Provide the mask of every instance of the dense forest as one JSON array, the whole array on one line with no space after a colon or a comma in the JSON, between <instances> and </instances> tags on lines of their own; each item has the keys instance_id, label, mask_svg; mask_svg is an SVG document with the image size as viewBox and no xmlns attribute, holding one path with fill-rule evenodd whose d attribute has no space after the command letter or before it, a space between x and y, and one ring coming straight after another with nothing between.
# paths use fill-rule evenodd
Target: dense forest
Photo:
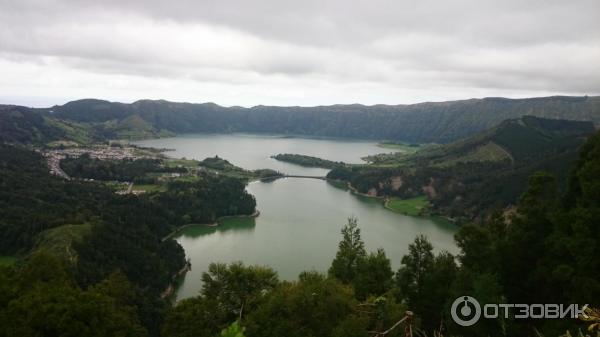
<instances>
[{"instance_id":1,"label":"dense forest","mask_svg":"<svg viewBox=\"0 0 600 337\"><path fill-rule=\"evenodd\" d=\"M173 281L173 277L186 265L182 248L175 241L162 239L177 227L191 222L208 223L223 215L250 214L255 210L255 199L245 192L245 184L237 179L206 174L193 181L171 182L165 192L137 196L116 194L102 183L64 180L50 175L43 159L38 153L19 147L0 145L0 254L25 257L23 264L3 269L0 278L1 324L0 335L13 336L66 335L130 336L157 335L168 303L161 295ZM124 162L119 170L124 170L132 163Z\"/></svg>"},{"instance_id":2,"label":"dense forest","mask_svg":"<svg viewBox=\"0 0 600 337\"><path fill-rule=\"evenodd\" d=\"M150 173L184 173L188 170L182 167L171 167L164 165L163 161L159 159L116 160L103 160L91 158L89 154L84 154L76 158L70 157L63 159L60 164L62 169L71 177L111 181L146 183L151 179L146 176Z\"/></svg>"},{"instance_id":3,"label":"dense forest","mask_svg":"<svg viewBox=\"0 0 600 337\"><path fill-rule=\"evenodd\" d=\"M373 139L389 139L416 142L430 142L445 143L463 138L496 125L506 119L529 115L600 122L600 97L548 97L546 98L518 99L491 98L449 102L388 106L339 105L314 107L281 107L259 106L247 109L237 107L225 108L212 103L200 104L177 103L165 101L142 100L131 104L114 103L97 100L81 100L52 108L53 116L69 120L98 123L113 120L121 121L132 116L138 116L149 125L156 129L180 133L189 132L236 132L279 133L303 135Z\"/></svg>"},{"instance_id":4,"label":"dense forest","mask_svg":"<svg viewBox=\"0 0 600 337\"><path fill-rule=\"evenodd\" d=\"M249 132L385 140L396 140L423 143L447 143L470 136L499 124L504 120L529 115L551 118L600 122L600 97L576 97L557 96L551 97L520 99L490 98L446 102L405 105L341 105L310 107L284 107L258 106L250 108L224 107L212 103L198 104L168 102L163 100L142 100L128 104L89 99L75 101L59 106L43 109L9 106L0 106L0 141L8 142L54 140L65 136L73 141L82 142L101 139L158 137L178 133L203 132Z\"/></svg>"},{"instance_id":5,"label":"dense forest","mask_svg":"<svg viewBox=\"0 0 600 337\"><path fill-rule=\"evenodd\" d=\"M228 160L216 156L206 158L198 163L198 166L205 169L213 170L222 174L242 179L247 181L256 179L280 177L284 174L272 169L265 169L247 170L236 166L230 163Z\"/></svg>"},{"instance_id":6,"label":"dense forest","mask_svg":"<svg viewBox=\"0 0 600 337\"><path fill-rule=\"evenodd\" d=\"M311 156L296 154L278 154L271 157L272 158L281 161L299 165L307 167L316 167L323 168L332 169L341 165L346 165L342 162L337 162L329 160Z\"/></svg>"}]
</instances>

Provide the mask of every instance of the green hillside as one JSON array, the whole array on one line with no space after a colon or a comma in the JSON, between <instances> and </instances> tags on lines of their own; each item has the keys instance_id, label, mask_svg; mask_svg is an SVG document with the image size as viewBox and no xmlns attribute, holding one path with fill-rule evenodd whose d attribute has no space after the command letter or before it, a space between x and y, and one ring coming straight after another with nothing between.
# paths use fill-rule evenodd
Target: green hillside
<instances>
[{"instance_id":1,"label":"green hillside","mask_svg":"<svg viewBox=\"0 0 600 337\"><path fill-rule=\"evenodd\" d=\"M345 164L342 162L337 162L316 157L304 155L296 154L291 154L288 153L284 154L278 154L270 157L277 160L294 164L307 167L316 167L332 169L332 168Z\"/></svg>"},{"instance_id":2,"label":"green hillside","mask_svg":"<svg viewBox=\"0 0 600 337\"><path fill-rule=\"evenodd\" d=\"M384 140L391 144L398 141L414 143L448 143L468 137L498 125L504 120L520 118L526 115L548 118L600 122L600 97L571 97L556 96L551 97L520 99L488 98L446 102L405 105L342 105L307 107L290 107L256 106L251 108L233 107L223 107L212 103L198 104L167 102L163 100L143 100L128 104L92 99L73 101L61 106L42 109L37 109L15 106L0 106L0 140L4 142L34 143L46 143L59 140L66 140L84 143L95 140L116 139L135 139L171 136L180 133L206 132L215 133L243 132L288 134L292 135Z\"/></svg>"},{"instance_id":3,"label":"green hillside","mask_svg":"<svg viewBox=\"0 0 600 337\"><path fill-rule=\"evenodd\" d=\"M112 121L117 123L126 120L131 128L147 130L150 125L153 129L177 133L196 132L244 132L271 133L384 140L398 140L423 143L447 143L470 136L500 124L504 120L518 118L527 115L549 118L600 122L600 97L573 97L555 96L551 97L520 99L488 98L446 102L405 105L382 105L366 106L357 104L309 107L290 107L256 106L251 108L233 107L223 107L212 103L198 104L167 102L163 100L143 100L130 104L116 103L98 100L81 100L50 108L54 115L63 119L95 124ZM132 116L136 116L135 123L129 123Z\"/></svg>"},{"instance_id":4,"label":"green hillside","mask_svg":"<svg viewBox=\"0 0 600 337\"><path fill-rule=\"evenodd\" d=\"M44 143L48 141L56 140L67 137L66 131L59 127L50 123L39 113L25 107L15 106L4 106L0 105L0 142L13 143L32 143L37 144Z\"/></svg>"},{"instance_id":5,"label":"green hillside","mask_svg":"<svg viewBox=\"0 0 600 337\"><path fill-rule=\"evenodd\" d=\"M83 241L85 235L91 233L91 224L82 224L78 225L64 225L54 228L48 229L38 234L36 243L34 249L38 251L43 251L58 257L63 261L67 261L74 264L77 260L77 254L73 246L74 243L79 243Z\"/></svg>"},{"instance_id":6,"label":"green hillside","mask_svg":"<svg viewBox=\"0 0 600 337\"><path fill-rule=\"evenodd\" d=\"M565 182L569 167L577 156L578 149L588 135L594 132L593 123L553 120L527 116L522 118L504 121L498 126L463 140L441 146L426 146L413 154L396 154L370 157L371 165L335 168L329 173L328 178L348 181L361 192L403 198L412 198L426 193L434 211L448 216L467 219L477 219L487 214L494 209L502 209L514 203L520 194L528 176L539 170L548 171L558 176L561 181Z\"/></svg>"}]
</instances>

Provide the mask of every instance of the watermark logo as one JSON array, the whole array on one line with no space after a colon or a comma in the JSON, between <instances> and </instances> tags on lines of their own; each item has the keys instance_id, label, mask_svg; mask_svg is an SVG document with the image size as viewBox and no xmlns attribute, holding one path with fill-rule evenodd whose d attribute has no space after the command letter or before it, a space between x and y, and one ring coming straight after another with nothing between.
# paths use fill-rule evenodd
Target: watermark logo
<instances>
[{"instance_id":1,"label":"watermark logo","mask_svg":"<svg viewBox=\"0 0 600 337\"><path fill-rule=\"evenodd\" d=\"M472 297L468 296L461 296L456 299L453 303L451 307L451 315L454 322L462 326L470 326L476 323L480 319L481 315L481 307L478 301Z\"/></svg>"},{"instance_id":2,"label":"watermark logo","mask_svg":"<svg viewBox=\"0 0 600 337\"><path fill-rule=\"evenodd\" d=\"M471 296L460 296L452 303L451 310L451 316L456 324L467 327L471 326L478 322L482 315L487 319L495 319L501 317L519 319L538 319L581 318L587 319L589 317L585 312L588 307L588 304L581 306L577 304L570 304L568 305L558 304L485 304L482 308L479 302Z\"/></svg>"}]
</instances>

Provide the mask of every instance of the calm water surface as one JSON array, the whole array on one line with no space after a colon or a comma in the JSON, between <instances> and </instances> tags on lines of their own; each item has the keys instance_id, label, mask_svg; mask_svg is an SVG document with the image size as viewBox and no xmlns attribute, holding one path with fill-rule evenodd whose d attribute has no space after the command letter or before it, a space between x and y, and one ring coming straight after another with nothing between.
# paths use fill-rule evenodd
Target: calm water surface
<instances>
[{"instance_id":1,"label":"calm water surface","mask_svg":"<svg viewBox=\"0 0 600 337\"><path fill-rule=\"evenodd\" d=\"M354 195L325 181L311 179L288 178L269 182L255 182L248 185L247 190L256 197L257 207L261 213L258 218L231 225L226 225L213 228L193 227L185 229L177 239L191 260L192 268L178 289L177 300L197 295L201 287L201 276L210 262L223 262L242 261L247 264L269 265L277 271L281 279L295 279L302 270L326 271L334 257L340 237L340 230L350 216L357 216L364 241L369 250L384 248L395 269L399 267L401 258L407 251L407 247L419 233L427 235L437 251L446 250L455 253L457 249L453 241L455 226L433 219L404 216L384 209L379 200ZM139 145L174 149L169 155L177 158L184 157L198 159L218 155L239 166L249 169L270 168L291 174L324 175L328 170L307 168L275 161L270 156L279 153L298 153L357 164L362 156L388 151L371 142L293 138L239 134L224 135L188 135L179 137L140 141Z\"/></svg>"},{"instance_id":2,"label":"calm water surface","mask_svg":"<svg viewBox=\"0 0 600 337\"><path fill-rule=\"evenodd\" d=\"M329 170L318 168L308 168L275 160L269 157L281 153L289 153L316 156L322 158L349 163L364 163L360 158L367 155L391 151L377 147L375 143L363 141L312 139L277 136L246 134L192 134L169 138L155 139L135 142L139 145L152 147L173 149L166 154L175 158L186 158L200 160L217 155L229 161L235 165L247 169L271 168L287 174L325 175Z\"/></svg>"}]
</instances>

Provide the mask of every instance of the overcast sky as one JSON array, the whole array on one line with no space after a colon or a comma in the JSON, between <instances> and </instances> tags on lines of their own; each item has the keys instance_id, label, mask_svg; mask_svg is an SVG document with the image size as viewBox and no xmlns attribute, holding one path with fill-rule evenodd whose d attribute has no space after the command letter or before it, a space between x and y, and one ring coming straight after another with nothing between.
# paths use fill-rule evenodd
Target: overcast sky
<instances>
[{"instance_id":1,"label":"overcast sky","mask_svg":"<svg viewBox=\"0 0 600 337\"><path fill-rule=\"evenodd\" d=\"M127 102L145 98L195 102L211 101L223 105L314 105L344 103L397 104L491 96L520 97L555 95L596 95L600 93L600 1L451 0L341 0L337 1L315 0L162 1L144 0L0 0L0 102L37 106L62 104L70 100L90 97Z\"/></svg>"}]
</instances>

